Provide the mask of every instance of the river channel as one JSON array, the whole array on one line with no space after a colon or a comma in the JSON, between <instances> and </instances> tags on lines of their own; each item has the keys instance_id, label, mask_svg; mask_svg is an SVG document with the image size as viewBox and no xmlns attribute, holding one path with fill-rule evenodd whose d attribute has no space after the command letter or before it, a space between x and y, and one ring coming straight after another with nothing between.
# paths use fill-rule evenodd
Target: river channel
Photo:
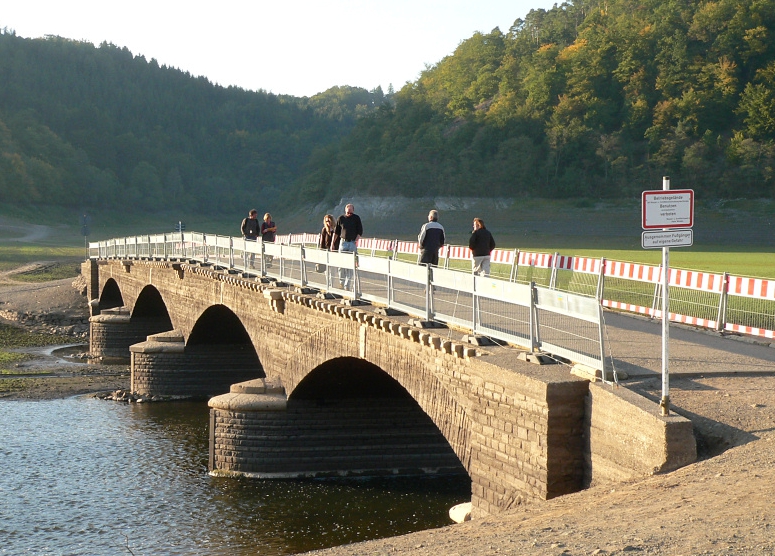
<instances>
[{"instance_id":1,"label":"river channel","mask_svg":"<svg viewBox=\"0 0 775 556\"><path fill-rule=\"evenodd\" d=\"M208 409L205 403L179 402L128 405L82 396L59 400L39 401L0 401L0 456L4 465L0 481L0 554L86 554L284 555L441 526L449 524L448 508L470 499L470 482L456 478L375 479L279 481L214 478L207 474L208 434Z\"/></svg>"}]
</instances>

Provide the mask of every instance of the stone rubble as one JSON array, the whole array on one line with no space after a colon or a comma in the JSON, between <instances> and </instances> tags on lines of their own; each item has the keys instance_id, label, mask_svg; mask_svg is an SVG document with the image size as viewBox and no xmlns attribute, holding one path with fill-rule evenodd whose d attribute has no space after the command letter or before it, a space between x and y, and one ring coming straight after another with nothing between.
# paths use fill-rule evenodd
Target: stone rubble
<instances>
[{"instance_id":1,"label":"stone rubble","mask_svg":"<svg viewBox=\"0 0 775 556\"><path fill-rule=\"evenodd\" d=\"M93 395L98 399L112 401L127 403L137 403L160 402L187 400L192 398L189 396L143 395L132 391L119 389L114 391L106 392L100 392Z\"/></svg>"}]
</instances>

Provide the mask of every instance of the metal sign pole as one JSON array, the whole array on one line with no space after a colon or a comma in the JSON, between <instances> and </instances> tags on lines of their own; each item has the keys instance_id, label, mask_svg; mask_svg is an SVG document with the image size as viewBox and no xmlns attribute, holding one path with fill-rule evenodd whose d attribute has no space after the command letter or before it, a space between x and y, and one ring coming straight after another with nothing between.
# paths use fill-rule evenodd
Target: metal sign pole
<instances>
[{"instance_id":1,"label":"metal sign pole","mask_svg":"<svg viewBox=\"0 0 775 556\"><path fill-rule=\"evenodd\" d=\"M661 413L664 416L669 415L670 408L669 393L669 313L669 253L670 249L666 246L662 250L663 257L662 266L663 273L662 278L662 398L660 403ZM667 191L670 190L670 178L666 175L663 179L663 190Z\"/></svg>"}]
</instances>

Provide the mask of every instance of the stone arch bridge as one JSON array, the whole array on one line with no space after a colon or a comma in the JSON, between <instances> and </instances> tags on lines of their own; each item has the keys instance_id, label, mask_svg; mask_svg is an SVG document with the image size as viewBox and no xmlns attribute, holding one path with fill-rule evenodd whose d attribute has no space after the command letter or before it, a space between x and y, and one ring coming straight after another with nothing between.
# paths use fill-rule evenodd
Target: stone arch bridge
<instances>
[{"instance_id":1,"label":"stone arch bridge","mask_svg":"<svg viewBox=\"0 0 775 556\"><path fill-rule=\"evenodd\" d=\"M272 478L355 474L438 473L467 473L471 480L474 517L502 511L528 500L544 500L582 489L592 482L611 481L668 471L694 461L697 455L690 422L678 416L661 417L658 406L623 388L616 389L572 375L564 365L533 365L517 358L520 351L507 346L477 347L454 340L452 331L437 333L411 326L401 317L382 314L372 306L359 307L202 266L180 262L143 260L91 259L83 264L91 310L91 350L94 355L131 357L132 390L143 394L204 396L210 398L210 467L215 472Z\"/></svg>"}]
</instances>

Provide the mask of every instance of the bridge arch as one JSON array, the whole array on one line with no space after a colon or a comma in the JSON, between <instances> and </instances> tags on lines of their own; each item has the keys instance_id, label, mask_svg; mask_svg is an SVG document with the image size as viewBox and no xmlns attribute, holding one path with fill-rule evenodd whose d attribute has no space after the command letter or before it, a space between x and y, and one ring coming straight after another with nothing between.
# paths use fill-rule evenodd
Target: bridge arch
<instances>
[{"instance_id":1,"label":"bridge arch","mask_svg":"<svg viewBox=\"0 0 775 556\"><path fill-rule=\"evenodd\" d=\"M218 304L206 308L196 320L187 341L176 331L163 337L149 337L147 341L130 346L133 355L132 370L132 390L142 394L165 395L184 395L198 397L208 397L228 392L231 384L266 377L265 372L247 331L237 315L226 306Z\"/></svg>"},{"instance_id":2,"label":"bridge arch","mask_svg":"<svg viewBox=\"0 0 775 556\"><path fill-rule=\"evenodd\" d=\"M105 283L102 289L99 299L99 311L117 308L124 306L124 302L122 294L118 284L115 279L109 278Z\"/></svg>"},{"instance_id":3,"label":"bridge arch","mask_svg":"<svg viewBox=\"0 0 775 556\"><path fill-rule=\"evenodd\" d=\"M399 388L433 425L441 434L461 465L470 473L471 452L470 439L471 424L467 410L461 403L459 393L451 390L440 378L443 374L436 367L436 360L420 357L415 346L394 335L361 326L357 321L339 320L316 331L298 344L294 354L288 360L281 378L285 386L289 401L295 397L308 396L308 381L322 382L316 375L327 376L326 385L339 384L349 393L367 392L363 399L374 399L380 387L396 396ZM414 419L414 409L407 408L408 419ZM351 385L344 385L349 380L353 381ZM370 378L375 384L369 384Z\"/></svg>"}]
</instances>

